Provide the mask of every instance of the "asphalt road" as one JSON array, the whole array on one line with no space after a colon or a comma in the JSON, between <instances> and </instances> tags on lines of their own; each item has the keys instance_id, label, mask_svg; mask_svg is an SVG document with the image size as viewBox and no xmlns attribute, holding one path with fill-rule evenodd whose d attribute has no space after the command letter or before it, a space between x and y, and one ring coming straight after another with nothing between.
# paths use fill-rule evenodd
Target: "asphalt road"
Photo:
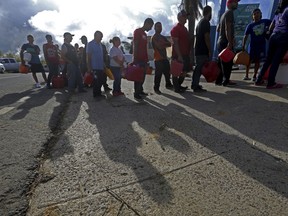
<instances>
[{"instance_id":1,"label":"asphalt road","mask_svg":"<svg viewBox=\"0 0 288 216\"><path fill-rule=\"evenodd\" d=\"M0 75L0 135L1 139L0 144L0 156L1 160L0 165L0 174L1 178L0 185L0 215L24 215L28 209L29 199L29 193L36 177L42 155L45 151L46 147L53 139L54 133L57 129L57 124L61 118L61 114L65 108L65 101L67 101L68 97L64 90L58 91L48 91L44 88L38 89L34 88L33 82L31 74L24 75L17 73L6 73ZM39 73L38 77L40 81L42 80Z\"/></svg>"},{"instance_id":2,"label":"asphalt road","mask_svg":"<svg viewBox=\"0 0 288 216\"><path fill-rule=\"evenodd\" d=\"M231 78L239 84L233 88L216 86L201 79L203 86L209 91L204 93L194 93L190 90L181 95L164 88L162 79L162 95L158 95L153 92L153 75L147 75L144 88L149 94L142 103L133 99L133 83L123 80L122 86L125 96L114 98L108 92L106 100L95 100L90 89L84 94L67 95L64 90L33 89L31 76L23 75L5 78L1 76L1 135L1 151L1 176L0 215L29 215L126 215L176 215L288 215L288 148L287 144L288 132L288 108L287 85L282 89L268 90L262 86L255 86L249 81L242 81L244 71L234 71ZM186 78L184 84L190 87L192 78ZM20 80L25 80L22 85L17 84ZM2 84L7 90L3 92Z\"/></svg>"}]
</instances>

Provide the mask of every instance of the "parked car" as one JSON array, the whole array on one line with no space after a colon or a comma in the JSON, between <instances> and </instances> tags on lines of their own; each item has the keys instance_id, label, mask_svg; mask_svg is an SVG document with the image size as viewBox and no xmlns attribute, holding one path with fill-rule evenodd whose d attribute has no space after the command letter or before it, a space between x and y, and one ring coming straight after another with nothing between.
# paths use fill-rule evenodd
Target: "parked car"
<instances>
[{"instance_id":1,"label":"parked car","mask_svg":"<svg viewBox=\"0 0 288 216\"><path fill-rule=\"evenodd\" d=\"M15 58L0 58L0 64L1 62L4 66L6 71L16 72L20 72L19 71L20 62L17 62Z\"/></svg>"},{"instance_id":2,"label":"parked car","mask_svg":"<svg viewBox=\"0 0 288 216\"><path fill-rule=\"evenodd\" d=\"M5 67L1 62L0 64L0 73L4 73L5 71Z\"/></svg>"}]
</instances>

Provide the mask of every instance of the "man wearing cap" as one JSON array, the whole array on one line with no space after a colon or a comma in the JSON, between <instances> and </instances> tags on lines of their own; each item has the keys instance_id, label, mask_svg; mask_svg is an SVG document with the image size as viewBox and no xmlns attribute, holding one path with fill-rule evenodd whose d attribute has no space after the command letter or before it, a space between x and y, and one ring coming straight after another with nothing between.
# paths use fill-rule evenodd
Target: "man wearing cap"
<instances>
[{"instance_id":1,"label":"man wearing cap","mask_svg":"<svg viewBox=\"0 0 288 216\"><path fill-rule=\"evenodd\" d=\"M24 66L25 62L24 57L24 52L30 53L31 55L31 59L28 63L30 64L30 69L32 73L33 78L36 83L35 86L37 88L41 88L41 84L39 82L36 74L37 72L41 72L44 80L47 84L47 80L45 71L39 57L40 51L40 50L39 46L34 44L34 38L32 35L28 35L27 37L28 43L22 45L20 53L21 62Z\"/></svg>"},{"instance_id":2,"label":"man wearing cap","mask_svg":"<svg viewBox=\"0 0 288 216\"><path fill-rule=\"evenodd\" d=\"M77 53L75 47L71 44L74 35L68 32L65 32L63 36L64 36L64 42L61 48L61 56L63 59L67 64L67 68L68 88L69 92L73 93L75 89L75 87L77 87L79 93L86 92L84 89L83 81L82 76L80 70Z\"/></svg>"},{"instance_id":3,"label":"man wearing cap","mask_svg":"<svg viewBox=\"0 0 288 216\"><path fill-rule=\"evenodd\" d=\"M57 46L53 44L52 37L51 35L46 35L46 37L47 43L43 44L43 51L45 60L49 69L49 72L47 82L47 87L48 89L51 88L51 80L53 76L57 76L59 72L59 59L58 50Z\"/></svg>"},{"instance_id":4,"label":"man wearing cap","mask_svg":"<svg viewBox=\"0 0 288 216\"><path fill-rule=\"evenodd\" d=\"M239 0L227 0L227 6L228 10L221 16L220 21L217 27L217 31L219 32L219 37L217 43L218 51L219 53L226 48L233 50L235 41L234 34L234 15L233 11L237 9ZM230 62L225 62L220 59L219 58L219 62L221 67L222 74L221 72L215 83L216 85L231 86L235 85L236 83L230 81L230 79L233 63L233 58Z\"/></svg>"},{"instance_id":5,"label":"man wearing cap","mask_svg":"<svg viewBox=\"0 0 288 216\"><path fill-rule=\"evenodd\" d=\"M175 92L180 93L184 92L187 88L188 87L182 87L181 85L183 82L187 72L189 72L190 68L190 52L191 46L189 37L189 33L186 27L184 26L187 20L187 15L188 15L185 10L181 10L178 14L177 16L178 22L172 29L170 33L172 38L173 43L172 52L172 59L178 60L179 62L183 62L183 73L178 77L172 77L172 80Z\"/></svg>"}]
</instances>

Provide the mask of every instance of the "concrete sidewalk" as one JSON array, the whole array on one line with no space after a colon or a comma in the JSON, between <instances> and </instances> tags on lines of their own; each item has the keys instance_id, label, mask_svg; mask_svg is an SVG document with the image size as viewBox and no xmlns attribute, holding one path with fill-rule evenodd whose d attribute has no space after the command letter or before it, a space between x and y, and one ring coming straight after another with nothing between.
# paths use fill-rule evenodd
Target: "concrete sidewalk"
<instances>
[{"instance_id":1,"label":"concrete sidewalk","mask_svg":"<svg viewBox=\"0 0 288 216\"><path fill-rule=\"evenodd\" d=\"M136 102L133 97L133 83L125 80L121 81L125 96L115 97L108 95L106 100L97 101L92 96L92 88L85 94L72 95L69 108L63 120L62 131L59 138L47 155L39 171L40 176L32 194L29 215L100 215L151 215L155 216L232 215L287 215L288 209L288 129L288 107L287 86L282 89L268 90L264 87L255 86L249 81L242 81L243 71L234 71L231 78L239 84L233 88L216 86L212 83L207 83L202 79L202 85L209 91L204 93L194 93L190 90L181 95L164 88L164 78L162 78L162 96L152 92L154 75L146 75L145 89L150 95L142 102ZM186 78L184 84L191 88L191 78ZM112 80L108 83L112 87Z\"/></svg>"}]
</instances>

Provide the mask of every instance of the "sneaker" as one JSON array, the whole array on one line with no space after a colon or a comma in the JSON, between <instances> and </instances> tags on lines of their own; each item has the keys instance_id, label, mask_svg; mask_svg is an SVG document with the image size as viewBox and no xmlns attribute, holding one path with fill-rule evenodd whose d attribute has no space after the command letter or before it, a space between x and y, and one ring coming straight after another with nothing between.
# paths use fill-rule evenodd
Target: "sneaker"
<instances>
[{"instance_id":1,"label":"sneaker","mask_svg":"<svg viewBox=\"0 0 288 216\"><path fill-rule=\"evenodd\" d=\"M172 89L173 87L174 86L170 83L168 83L168 85L167 83L165 87L168 89Z\"/></svg>"},{"instance_id":2,"label":"sneaker","mask_svg":"<svg viewBox=\"0 0 288 216\"><path fill-rule=\"evenodd\" d=\"M148 96L148 93L146 93L142 91L140 94L142 96Z\"/></svg>"},{"instance_id":3,"label":"sneaker","mask_svg":"<svg viewBox=\"0 0 288 216\"><path fill-rule=\"evenodd\" d=\"M238 85L237 84L237 83L230 81L228 83L226 82L222 82L224 83L221 85L225 86L229 86L227 87L232 86Z\"/></svg>"},{"instance_id":4,"label":"sneaker","mask_svg":"<svg viewBox=\"0 0 288 216\"><path fill-rule=\"evenodd\" d=\"M275 84L271 86L267 86L266 88L269 89L274 89L281 88L284 86L282 84L276 83Z\"/></svg>"},{"instance_id":5,"label":"sneaker","mask_svg":"<svg viewBox=\"0 0 288 216\"><path fill-rule=\"evenodd\" d=\"M256 81L256 77L253 77L252 80L254 83Z\"/></svg>"},{"instance_id":6,"label":"sneaker","mask_svg":"<svg viewBox=\"0 0 288 216\"><path fill-rule=\"evenodd\" d=\"M198 93L203 92L207 92L207 90L202 88L203 87L198 86L198 87L193 89L193 91Z\"/></svg>"},{"instance_id":7,"label":"sneaker","mask_svg":"<svg viewBox=\"0 0 288 216\"><path fill-rule=\"evenodd\" d=\"M185 92L186 91L182 89L173 90L177 93L181 93L180 94Z\"/></svg>"},{"instance_id":8,"label":"sneaker","mask_svg":"<svg viewBox=\"0 0 288 216\"><path fill-rule=\"evenodd\" d=\"M180 89L184 90L184 91L188 89L188 88L189 87L185 86L186 87L180 86Z\"/></svg>"},{"instance_id":9,"label":"sneaker","mask_svg":"<svg viewBox=\"0 0 288 216\"><path fill-rule=\"evenodd\" d=\"M143 98L138 94L134 94L134 99L139 100L143 100Z\"/></svg>"},{"instance_id":10,"label":"sneaker","mask_svg":"<svg viewBox=\"0 0 288 216\"><path fill-rule=\"evenodd\" d=\"M157 94L161 94L162 92L158 89L154 89L154 92Z\"/></svg>"},{"instance_id":11,"label":"sneaker","mask_svg":"<svg viewBox=\"0 0 288 216\"><path fill-rule=\"evenodd\" d=\"M250 80L252 79L246 76L242 79L245 80Z\"/></svg>"},{"instance_id":12,"label":"sneaker","mask_svg":"<svg viewBox=\"0 0 288 216\"><path fill-rule=\"evenodd\" d=\"M260 80L262 81L256 81L255 84L256 86L260 86L264 84L264 80Z\"/></svg>"},{"instance_id":13,"label":"sneaker","mask_svg":"<svg viewBox=\"0 0 288 216\"><path fill-rule=\"evenodd\" d=\"M104 86L104 91L107 92L112 90L110 87L106 86L105 88Z\"/></svg>"},{"instance_id":14,"label":"sneaker","mask_svg":"<svg viewBox=\"0 0 288 216\"><path fill-rule=\"evenodd\" d=\"M120 91L121 92L114 92L112 93L114 97L115 96L119 96L124 95L124 93Z\"/></svg>"},{"instance_id":15,"label":"sneaker","mask_svg":"<svg viewBox=\"0 0 288 216\"><path fill-rule=\"evenodd\" d=\"M41 84L40 83L36 83L35 86L37 88L41 88Z\"/></svg>"}]
</instances>

